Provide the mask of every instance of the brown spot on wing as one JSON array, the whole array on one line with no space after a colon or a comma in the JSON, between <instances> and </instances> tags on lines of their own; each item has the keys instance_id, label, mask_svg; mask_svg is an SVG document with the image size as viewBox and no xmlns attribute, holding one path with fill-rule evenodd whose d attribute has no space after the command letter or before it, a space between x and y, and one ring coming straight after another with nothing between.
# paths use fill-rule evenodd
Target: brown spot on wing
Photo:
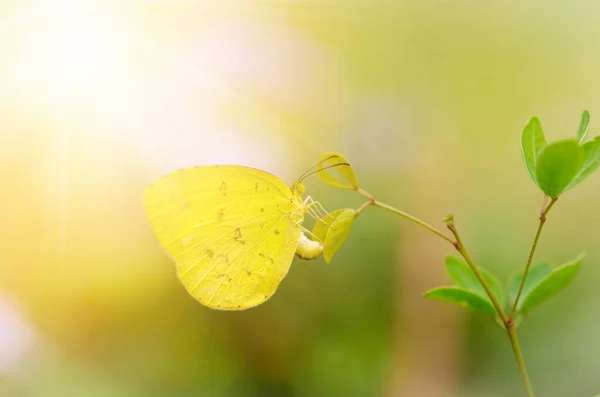
<instances>
[{"instance_id":1,"label":"brown spot on wing","mask_svg":"<svg viewBox=\"0 0 600 397\"><path fill-rule=\"evenodd\" d=\"M242 238L241 229L239 228L237 228L235 229L234 240L242 244L245 244L245 240Z\"/></svg>"},{"instance_id":2,"label":"brown spot on wing","mask_svg":"<svg viewBox=\"0 0 600 397\"><path fill-rule=\"evenodd\" d=\"M265 259L266 260L268 260L272 265L274 262L274 261L273 257L262 254L264 253L259 253L259 256Z\"/></svg>"},{"instance_id":3,"label":"brown spot on wing","mask_svg":"<svg viewBox=\"0 0 600 397\"><path fill-rule=\"evenodd\" d=\"M223 180L220 188L220 190L224 197L225 195L226 197L226 190L227 188L225 180L224 182Z\"/></svg>"},{"instance_id":4,"label":"brown spot on wing","mask_svg":"<svg viewBox=\"0 0 600 397\"><path fill-rule=\"evenodd\" d=\"M211 249L205 249L205 250L206 255L210 258L213 258L214 254L214 251Z\"/></svg>"}]
</instances>

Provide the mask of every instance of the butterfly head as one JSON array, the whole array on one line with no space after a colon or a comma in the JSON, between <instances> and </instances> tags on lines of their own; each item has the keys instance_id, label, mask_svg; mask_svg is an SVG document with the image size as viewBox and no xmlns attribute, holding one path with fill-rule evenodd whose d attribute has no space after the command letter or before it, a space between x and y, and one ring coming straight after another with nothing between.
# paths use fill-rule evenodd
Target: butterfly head
<instances>
[{"instance_id":1,"label":"butterfly head","mask_svg":"<svg viewBox=\"0 0 600 397\"><path fill-rule=\"evenodd\" d=\"M300 196L304 193L305 189L305 187L303 183L299 181L292 183L291 189L292 193L296 196Z\"/></svg>"}]
</instances>

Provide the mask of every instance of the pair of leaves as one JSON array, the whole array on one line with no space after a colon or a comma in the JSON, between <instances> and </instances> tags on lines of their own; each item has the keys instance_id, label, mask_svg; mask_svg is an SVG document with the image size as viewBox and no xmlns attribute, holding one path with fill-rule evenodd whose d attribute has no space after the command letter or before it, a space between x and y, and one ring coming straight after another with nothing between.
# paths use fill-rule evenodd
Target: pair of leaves
<instances>
[{"instance_id":1,"label":"pair of leaves","mask_svg":"<svg viewBox=\"0 0 600 397\"><path fill-rule=\"evenodd\" d=\"M563 290L570 284L580 271L584 256L582 255L573 260L563 264L553 269L547 263L542 263L532 266L529 270L517 308L517 313L523 314L553 297ZM523 275L523 270L512 276L509 280L507 288L510 303L515 301Z\"/></svg>"},{"instance_id":2,"label":"pair of leaves","mask_svg":"<svg viewBox=\"0 0 600 397\"><path fill-rule=\"evenodd\" d=\"M451 278L457 285L434 288L423 295L427 298L456 304L463 307L495 317L497 313L492 302L474 273L464 261L454 257L447 257L446 262L446 268ZM583 255L554 269L547 264L540 264L532 266L528 273L517 309L517 314L522 314L550 299L566 288L580 271ZM484 269L480 269L480 272L501 306L505 305L506 301L502 285L493 275ZM518 291L523 275L523 270L510 277L507 287L508 299L508 309L509 313Z\"/></svg>"},{"instance_id":3,"label":"pair of leaves","mask_svg":"<svg viewBox=\"0 0 600 397\"><path fill-rule=\"evenodd\" d=\"M328 214L321 218L316 224L312 232L315 237L323 242L323 257L328 264L342 245L350 233L353 222L357 214L355 210L347 208L348 209L339 209ZM354 170L347 159L339 153L329 152L322 155L316 167L317 173L320 179L324 182L335 187L346 189L358 190L359 188L356 176ZM337 177L332 171L337 170Z\"/></svg>"},{"instance_id":4,"label":"pair of leaves","mask_svg":"<svg viewBox=\"0 0 600 397\"><path fill-rule=\"evenodd\" d=\"M450 256L446 258L446 269L450 277L456 284L452 286L444 286L432 289L423 294L426 298L454 303L465 308L484 313L494 317L498 315L496 310L492 302L477 278L466 262L455 257ZM498 279L486 270L480 268L479 271L502 306L504 302L504 295L502 285Z\"/></svg>"},{"instance_id":5,"label":"pair of leaves","mask_svg":"<svg viewBox=\"0 0 600 397\"><path fill-rule=\"evenodd\" d=\"M328 264L347 238L351 230L353 222L357 215L356 211L352 209L340 209L322 216L315 225L312 232L313 238L323 243L323 257ZM326 183L332 186L346 189L359 190L356 176L352 167L346 158L338 153L330 152L322 155L319 161L315 167L316 171L304 174L300 179L301 180L308 175L316 172L320 179ZM337 169L337 177L332 171Z\"/></svg>"},{"instance_id":6,"label":"pair of leaves","mask_svg":"<svg viewBox=\"0 0 600 397\"><path fill-rule=\"evenodd\" d=\"M351 230L353 222L356 217L356 211L348 208L349 209L339 209L326 215L317 222L314 227L312 232L314 236L323 242L323 257L328 264L342 245L348 236Z\"/></svg>"},{"instance_id":7,"label":"pair of leaves","mask_svg":"<svg viewBox=\"0 0 600 397\"><path fill-rule=\"evenodd\" d=\"M590 119L589 112L584 111L581 120L577 135L578 139L567 139L547 144L539 119L534 116L524 128L521 138L522 151L526 166L533 180L548 197L555 198L585 180L600 164L600 136L589 142L584 142L589 129Z\"/></svg>"}]
</instances>

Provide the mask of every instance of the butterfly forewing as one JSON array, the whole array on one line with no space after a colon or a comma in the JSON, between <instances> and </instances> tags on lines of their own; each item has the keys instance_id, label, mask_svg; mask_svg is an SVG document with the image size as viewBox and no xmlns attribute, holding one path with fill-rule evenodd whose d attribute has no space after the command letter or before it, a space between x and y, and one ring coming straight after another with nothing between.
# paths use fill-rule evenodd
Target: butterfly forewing
<instances>
[{"instance_id":1,"label":"butterfly forewing","mask_svg":"<svg viewBox=\"0 0 600 397\"><path fill-rule=\"evenodd\" d=\"M242 309L260 304L271 296L287 273L300 237L300 229L294 216L300 207L289 188L278 178L266 172L246 167L230 166L209 166L183 169L163 177L149 187L145 195L144 204L150 223L162 246L176 263L178 276L190 294L207 306L223 309Z\"/></svg>"}]
</instances>

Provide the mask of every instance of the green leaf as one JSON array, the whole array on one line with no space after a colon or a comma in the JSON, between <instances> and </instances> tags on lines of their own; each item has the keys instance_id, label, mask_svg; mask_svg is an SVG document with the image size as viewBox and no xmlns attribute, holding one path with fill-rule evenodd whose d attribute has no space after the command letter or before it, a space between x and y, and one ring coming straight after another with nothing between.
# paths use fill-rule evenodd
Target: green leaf
<instances>
[{"instance_id":1,"label":"green leaf","mask_svg":"<svg viewBox=\"0 0 600 397\"><path fill-rule=\"evenodd\" d=\"M566 191L572 188L584 180L597 169L600 165L600 135L593 140L585 143L581 146L583 153L584 160L582 165L578 172L565 190Z\"/></svg>"},{"instance_id":2,"label":"green leaf","mask_svg":"<svg viewBox=\"0 0 600 397\"><path fill-rule=\"evenodd\" d=\"M452 280L459 286L478 294L492 303L485 290L478 279L465 261L449 255L446 259L446 268ZM479 267L479 270L483 277L501 305L503 305L505 301L504 291L501 283L495 276L485 269Z\"/></svg>"},{"instance_id":3,"label":"green leaf","mask_svg":"<svg viewBox=\"0 0 600 397\"><path fill-rule=\"evenodd\" d=\"M531 290L525 299L523 299L523 303L520 311L525 312L542 303L556 295L569 285L578 273L580 270L583 258L583 254L572 261L564 264L556 268L536 285Z\"/></svg>"},{"instance_id":4,"label":"green leaf","mask_svg":"<svg viewBox=\"0 0 600 397\"><path fill-rule=\"evenodd\" d=\"M338 209L320 219L315 225L312 232L319 240L323 241L323 255L326 262L329 263L335 254L343 244L350 232L353 222L356 217L356 211L352 209Z\"/></svg>"},{"instance_id":5,"label":"green leaf","mask_svg":"<svg viewBox=\"0 0 600 397\"><path fill-rule=\"evenodd\" d=\"M577 136L580 144L584 141L587 135L589 129L590 121L590 115L588 111L584 110L582 114Z\"/></svg>"},{"instance_id":6,"label":"green leaf","mask_svg":"<svg viewBox=\"0 0 600 397\"><path fill-rule=\"evenodd\" d=\"M423 296L430 299L453 303L465 308L484 313L491 316L496 316L496 311L491 302L480 295L464 288L456 286L446 286L432 289L428 291Z\"/></svg>"},{"instance_id":7,"label":"green leaf","mask_svg":"<svg viewBox=\"0 0 600 397\"><path fill-rule=\"evenodd\" d=\"M326 262L329 263L332 259L334 255L339 249L345 241L351 230L353 222L356 217L356 211L352 209L347 209L339 215L332 225L327 234L324 244L323 254Z\"/></svg>"},{"instance_id":8,"label":"green leaf","mask_svg":"<svg viewBox=\"0 0 600 397\"><path fill-rule=\"evenodd\" d=\"M318 220L313 228L312 233L316 238L322 242L326 241L327 234L330 228L339 215L347 209L339 209L329 213L323 217Z\"/></svg>"},{"instance_id":9,"label":"green leaf","mask_svg":"<svg viewBox=\"0 0 600 397\"><path fill-rule=\"evenodd\" d=\"M545 194L552 198L558 197L569 185L577 174L583 164L584 154L583 150L575 139L569 139L551 143L544 147L540 153L536 168L536 175L539 186Z\"/></svg>"},{"instance_id":10,"label":"green leaf","mask_svg":"<svg viewBox=\"0 0 600 397\"><path fill-rule=\"evenodd\" d=\"M524 128L521 137L521 142L522 152L526 167L533 181L537 184L536 169L539 154L543 147L546 146L546 140L539 120L537 117L533 117Z\"/></svg>"},{"instance_id":11,"label":"green leaf","mask_svg":"<svg viewBox=\"0 0 600 397\"><path fill-rule=\"evenodd\" d=\"M338 153L330 152L322 155L320 161L316 167L320 179L324 182L332 186L347 189L359 190L356 176L352 167L346 158ZM326 169L327 167L331 167L335 166L335 169L340 177L334 176L332 172L333 168ZM338 167L334 165L340 164Z\"/></svg>"},{"instance_id":12,"label":"green leaf","mask_svg":"<svg viewBox=\"0 0 600 397\"><path fill-rule=\"evenodd\" d=\"M531 266L528 273L517 308L517 312L520 312L523 302L530 292L533 287L552 272L550 265L546 263L539 263ZM520 270L512 275L509 279L507 286L508 296L508 301L511 306L511 310L517 295L519 287L524 274L524 270Z\"/></svg>"}]
</instances>

